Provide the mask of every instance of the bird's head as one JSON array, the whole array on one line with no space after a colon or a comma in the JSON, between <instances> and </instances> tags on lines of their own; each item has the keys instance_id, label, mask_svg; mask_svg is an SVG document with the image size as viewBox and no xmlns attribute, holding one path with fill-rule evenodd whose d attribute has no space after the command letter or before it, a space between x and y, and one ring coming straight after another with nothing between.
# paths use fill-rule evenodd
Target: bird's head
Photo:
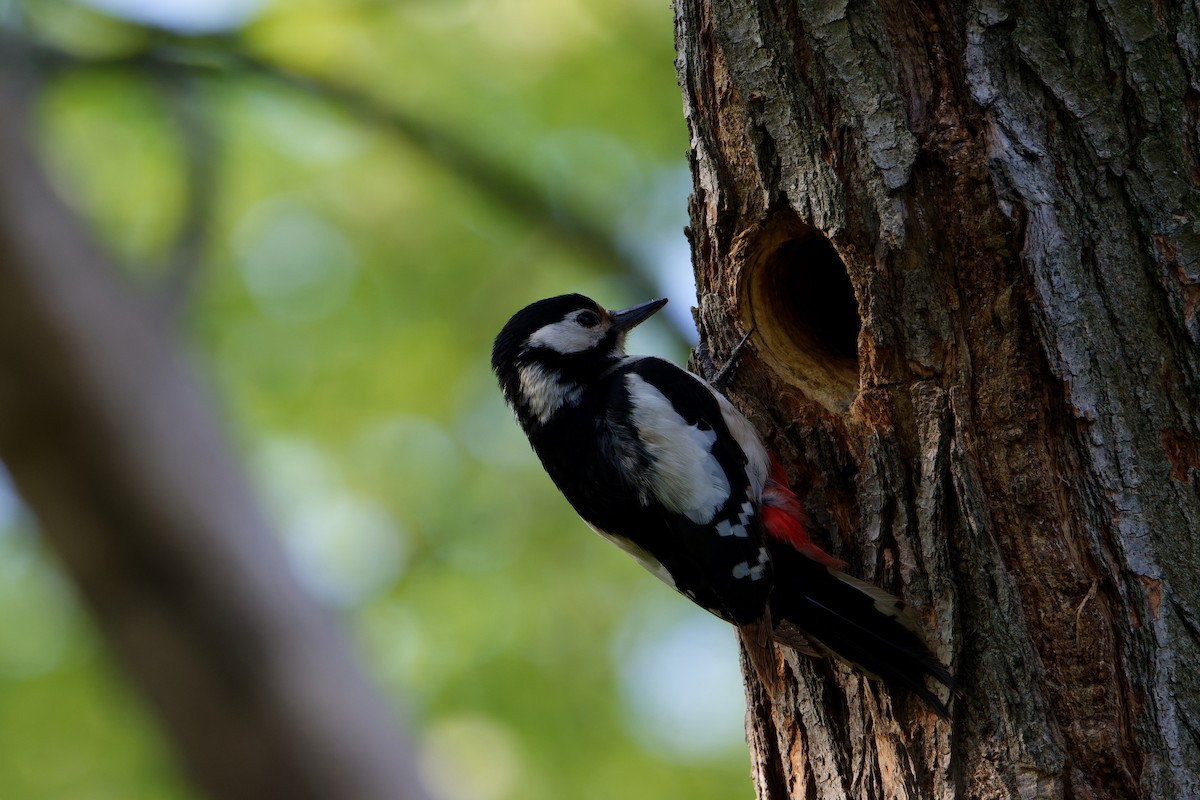
<instances>
[{"instance_id":1,"label":"bird's head","mask_svg":"<svg viewBox=\"0 0 1200 800\"><path fill-rule=\"evenodd\" d=\"M493 344L492 365L506 399L525 428L544 423L559 409L577 402L584 388L624 356L624 340L627 332L663 307L668 300L659 299L617 311L608 311L584 295L570 294L538 301L517 312L503 328Z\"/></svg>"}]
</instances>

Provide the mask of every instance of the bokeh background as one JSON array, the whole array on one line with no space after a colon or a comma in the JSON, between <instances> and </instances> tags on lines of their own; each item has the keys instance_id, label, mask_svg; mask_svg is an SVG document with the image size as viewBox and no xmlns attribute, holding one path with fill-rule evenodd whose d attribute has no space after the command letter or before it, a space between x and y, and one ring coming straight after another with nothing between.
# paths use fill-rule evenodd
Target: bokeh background
<instances>
[{"instance_id":1,"label":"bokeh background","mask_svg":"<svg viewBox=\"0 0 1200 800\"><path fill-rule=\"evenodd\" d=\"M631 348L683 361L692 336L689 308L695 301L686 241L687 139L674 72L671 9L664 0L92 0L0 0L0 30L36 45L44 71L35 130L57 188L89 222L143 292L160 292L249 476L283 537L293 568L313 593L340 615L367 669L415 741L424 779L445 800L751 798L733 630L691 607L585 528L549 483L498 395L488 364L492 337L515 310L540 297L581 290L613 308L667 294L672 314L638 329ZM0 798L193 798L155 724L111 660L0 467Z\"/></svg>"}]
</instances>

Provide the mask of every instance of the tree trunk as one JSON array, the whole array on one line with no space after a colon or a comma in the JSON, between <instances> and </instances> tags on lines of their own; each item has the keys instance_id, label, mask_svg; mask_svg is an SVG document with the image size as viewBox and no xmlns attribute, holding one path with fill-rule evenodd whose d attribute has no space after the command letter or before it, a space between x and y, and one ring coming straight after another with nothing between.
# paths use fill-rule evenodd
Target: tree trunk
<instances>
[{"instance_id":1,"label":"tree trunk","mask_svg":"<svg viewBox=\"0 0 1200 800\"><path fill-rule=\"evenodd\" d=\"M1200 796L1200 261L1197 117L1200 47L1196 9L1121 0L943 3L729 0L677 0L677 66L691 138L691 241L700 294L700 333L718 355L755 329L729 392L776 450L833 550L858 575L898 593L920 609L927 642L955 673L963 692L944 723L907 695L892 695L842 664L783 652L783 694L772 706L747 671L753 775L759 798L1191 798Z\"/></svg>"}]
</instances>

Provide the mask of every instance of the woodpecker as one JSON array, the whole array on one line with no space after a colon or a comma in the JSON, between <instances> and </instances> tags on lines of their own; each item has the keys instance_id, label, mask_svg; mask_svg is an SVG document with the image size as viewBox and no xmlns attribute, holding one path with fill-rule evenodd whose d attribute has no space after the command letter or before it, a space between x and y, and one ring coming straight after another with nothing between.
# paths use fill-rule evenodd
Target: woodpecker
<instances>
[{"instance_id":1,"label":"woodpecker","mask_svg":"<svg viewBox=\"0 0 1200 800\"><path fill-rule=\"evenodd\" d=\"M841 571L844 564L809 541L802 504L789 487L785 472L764 446L748 420L704 379L657 357L625 355L625 334L662 308L666 298L611 312L583 295L569 294L535 302L515 314L496 337L491 362L506 400L552 481L590 528L628 553L657 578L716 616L739 627L755 670L769 687L776 668L772 641L812 655L833 654L892 685L915 692L940 716L947 716L946 704L926 684L927 675L954 691L953 679L923 643L901 599Z\"/></svg>"}]
</instances>

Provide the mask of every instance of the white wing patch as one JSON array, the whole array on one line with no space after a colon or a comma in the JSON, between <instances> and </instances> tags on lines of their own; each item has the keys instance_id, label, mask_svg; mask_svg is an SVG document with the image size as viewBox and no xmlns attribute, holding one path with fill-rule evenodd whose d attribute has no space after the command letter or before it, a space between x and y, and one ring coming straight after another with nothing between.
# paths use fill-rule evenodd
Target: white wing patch
<instances>
[{"instance_id":1,"label":"white wing patch","mask_svg":"<svg viewBox=\"0 0 1200 800\"><path fill-rule=\"evenodd\" d=\"M748 502L744 502L738 514L736 523L732 520L721 520L716 527L718 534L723 537L732 536L746 539L749 535L748 524L754 516L754 507Z\"/></svg>"},{"instance_id":2,"label":"white wing patch","mask_svg":"<svg viewBox=\"0 0 1200 800\"><path fill-rule=\"evenodd\" d=\"M582 393L582 387L575 383L563 380L560 374L536 364L520 366L519 375L521 390L520 397L541 423L545 423L557 410L565 405L572 405L578 402Z\"/></svg>"},{"instance_id":3,"label":"white wing patch","mask_svg":"<svg viewBox=\"0 0 1200 800\"><path fill-rule=\"evenodd\" d=\"M708 524L730 496L730 487L724 472L711 450L717 434L712 430L703 430L685 421L662 392L634 372L625 376L632 407L632 420L651 460L648 479L643 485L662 505L672 512L681 513L697 524Z\"/></svg>"},{"instance_id":4,"label":"white wing patch","mask_svg":"<svg viewBox=\"0 0 1200 800\"><path fill-rule=\"evenodd\" d=\"M760 547L756 564L752 566L748 561L740 562L733 567L732 574L735 579L742 579L749 578L752 580L761 580L764 576L766 566L769 560L768 554L765 548Z\"/></svg>"}]
</instances>

